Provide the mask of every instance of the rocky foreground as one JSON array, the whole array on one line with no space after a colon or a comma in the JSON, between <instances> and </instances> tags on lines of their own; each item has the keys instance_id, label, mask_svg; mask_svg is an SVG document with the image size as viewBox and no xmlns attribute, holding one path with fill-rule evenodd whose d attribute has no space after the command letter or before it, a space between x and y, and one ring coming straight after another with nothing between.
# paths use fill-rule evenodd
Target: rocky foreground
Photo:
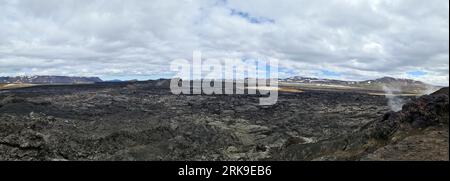
<instances>
[{"instance_id":1,"label":"rocky foreground","mask_svg":"<svg viewBox=\"0 0 450 181\"><path fill-rule=\"evenodd\" d=\"M276 153L277 159L288 160L449 160L449 134L448 130L449 116L449 91L447 87L442 89L430 95L426 95L411 101L403 106L402 110L398 112L391 112L387 113L382 117L362 127L354 133L335 139L323 140L316 143L306 144L286 144Z\"/></svg>"},{"instance_id":2,"label":"rocky foreground","mask_svg":"<svg viewBox=\"0 0 450 181\"><path fill-rule=\"evenodd\" d=\"M102 83L90 85L40 86L0 92L0 160L448 160L448 89L443 89L434 94L413 99L398 112L389 112L386 97L348 91L322 91L284 92L280 93L278 103L272 106L258 106L259 95L172 95L169 90L167 80L156 81L117 83Z\"/></svg>"}]
</instances>

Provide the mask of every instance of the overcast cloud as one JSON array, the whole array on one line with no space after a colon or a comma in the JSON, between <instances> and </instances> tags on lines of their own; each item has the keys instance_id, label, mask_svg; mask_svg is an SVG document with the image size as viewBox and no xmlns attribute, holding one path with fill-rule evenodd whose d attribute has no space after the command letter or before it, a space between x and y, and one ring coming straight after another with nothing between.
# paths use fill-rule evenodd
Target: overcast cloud
<instances>
[{"instance_id":1,"label":"overcast cloud","mask_svg":"<svg viewBox=\"0 0 450 181\"><path fill-rule=\"evenodd\" d=\"M354 80L372 79L384 76L392 76L402 78L412 78L439 85L448 85L449 79L449 0L443 0L307 0L155 0L149 1L135 0L106 0L102 1L82 0L65 1L61 0L0 0L0 76L29 75L66 75L99 76L104 79L149 79L172 76L173 72L168 71L170 61L177 58L191 59L193 50L201 50L205 58L229 58L256 59L260 57L273 57L280 60L281 76L299 75Z\"/></svg>"}]
</instances>

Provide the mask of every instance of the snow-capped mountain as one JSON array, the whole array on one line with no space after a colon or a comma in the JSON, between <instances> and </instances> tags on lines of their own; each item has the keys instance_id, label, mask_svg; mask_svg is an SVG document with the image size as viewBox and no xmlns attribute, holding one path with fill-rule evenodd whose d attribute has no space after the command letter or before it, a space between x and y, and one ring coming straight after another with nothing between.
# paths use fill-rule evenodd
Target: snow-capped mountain
<instances>
[{"instance_id":1,"label":"snow-capped mountain","mask_svg":"<svg viewBox=\"0 0 450 181\"><path fill-rule=\"evenodd\" d=\"M101 78L95 77L79 77L59 76L18 76L14 77L0 77L0 83L13 83L34 84L74 84L91 83L102 82Z\"/></svg>"},{"instance_id":2,"label":"snow-capped mountain","mask_svg":"<svg viewBox=\"0 0 450 181\"><path fill-rule=\"evenodd\" d=\"M423 82L410 79L404 79L389 77L384 77L376 79L371 80L359 81L349 81L329 79L325 79L306 77L297 76L284 79L280 79L280 82L289 83L297 83L305 85L315 85L317 86L324 85L343 86L376 90L382 90L386 88L393 88L406 91L415 92L422 92L425 90L435 90L441 87L427 84Z\"/></svg>"}]
</instances>

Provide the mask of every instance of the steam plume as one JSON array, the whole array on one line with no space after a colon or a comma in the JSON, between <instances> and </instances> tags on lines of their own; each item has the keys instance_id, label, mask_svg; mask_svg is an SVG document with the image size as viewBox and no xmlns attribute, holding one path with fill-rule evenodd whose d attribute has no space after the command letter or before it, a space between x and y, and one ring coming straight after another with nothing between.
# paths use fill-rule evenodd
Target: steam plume
<instances>
[{"instance_id":1,"label":"steam plume","mask_svg":"<svg viewBox=\"0 0 450 181\"><path fill-rule=\"evenodd\" d=\"M402 91L398 88L394 88L385 86L383 86L383 89L386 94L385 95L388 100L388 106L389 106L391 110L396 112L401 110L403 105L404 105L405 101L401 98L394 94L397 92L401 92Z\"/></svg>"}]
</instances>

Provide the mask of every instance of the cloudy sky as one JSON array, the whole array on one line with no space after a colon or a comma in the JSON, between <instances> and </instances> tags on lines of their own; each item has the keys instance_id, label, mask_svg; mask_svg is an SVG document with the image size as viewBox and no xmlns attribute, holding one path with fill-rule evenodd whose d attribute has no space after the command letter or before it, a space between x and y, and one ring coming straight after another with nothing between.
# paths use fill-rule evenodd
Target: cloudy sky
<instances>
[{"instance_id":1,"label":"cloudy sky","mask_svg":"<svg viewBox=\"0 0 450 181\"><path fill-rule=\"evenodd\" d=\"M152 79L162 77L170 77L175 73L169 71L169 62L178 58L191 59L193 50L202 51L204 58L226 58L257 59L261 57L272 57L280 60L280 76L296 75L353 80L359 80L390 76L402 78L412 78L439 85L448 85L449 79L449 0L441 0L275 0L155 0L149 1L135 0L106 0L102 1L84 0L63 1L59 0L0 0L0 76L29 75L40 75L99 76L104 79Z\"/></svg>"}]
</instances>

